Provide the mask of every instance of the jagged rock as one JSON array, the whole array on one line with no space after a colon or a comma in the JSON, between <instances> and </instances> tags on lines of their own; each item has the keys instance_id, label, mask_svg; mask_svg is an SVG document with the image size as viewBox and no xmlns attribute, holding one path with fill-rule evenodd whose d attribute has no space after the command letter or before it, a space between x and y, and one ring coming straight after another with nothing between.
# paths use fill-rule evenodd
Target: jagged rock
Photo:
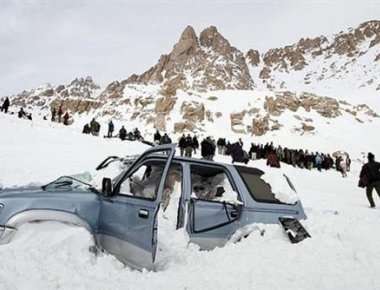
<instances>
[{"instance_id":1,"label":"jagged rock","mask_svg":"<svg viewBox=\"0 0 380 290\"><path fill-rule=\"evenodd\" d=\"M188 121L194 123L202 122L205 118L205 108L203 104L202 103L194 102L195 101L189 102L185 101L181 106L181 111L182 117L183 119Z\"/></svg>"},{"instance_id":2,"label":"jagged rock","mask_svg":"<svg viewBox=\"0 0 380 290\"><path fill-rule=\"evenodd\" d=\"M125 82L114 81L113 83L112 81L100 95L100 96L98 97L108 99L106 98L113 99L118 99L123 97L123 94L125 86Z\"/></svg>"},{"instance_id":3,"label":"jagged rock","mask_svg":"<svg viewBox=\"0 0 380 290\"><path fill-rule=\"evenodd\" d=\"M42 96L50 97L54 95L55 93L54 89L50 88L48 89L47 89L41 93L41 97Z\"/></svg>"},{"instance_id":4,"label":"jagged rock","mask_svg":"<svg viewBox=\"0 0 380 290\"><path fill-rule=\"evenodd\" d=\"M302 123L302 130L305 132L310 132L315 130L315 127L311 125L305 124L307 123Z\"/></svg>"},{"instance_id":5,"label":"jagged rock","mask_svg":"<svg viewBox=\"0 0 380 290\"><path fill-rule=\"evenodd\" d=\"M162 97L157 99L154 111L158 114L161 113L166 115L170 113L170 112L173 108L176 102L177 98L169 97Z\"/></svg>"},{"instance_id":6,"label":"jagged rock","mask_svg":"<svg viewBox=\"0 0 380 290\"><path fill-rule=\"evenodd\" d=\"M186 121L184 122L178 122L174 124L174 133L182 133L186 131L193 132L195 128L195 126L192 122Z\"/></svg>"},{"instance_id":7,"label":"jagged rock","mask_svg":"<svg viewBox=\"0 0 380 290\"><path fill-rule=\"evenodd\" d=\"M187 90L192 89L202 91L220 89L249 89L253 88L253 83L243 54L235 48L212 26L202 31L198 40L194 30L191 26L187 26L180 38L170 54L161 56L158 63L140 76L136 75L132 75L127 79L127 83L162 84L164 95L174 95L177 89Z\"/></svg>"},{"instance_id":8,"label":"jagged rock","mask_svg":"<svg viewBox=\"0 0 380 290\"><path fill-rule=\"evenodd\" d=\"M159 130L162 131L166 131L166 115L163 113L158 113L154 119L154 128Z\"/></svg>"},{"instance_id":9,"label":"jagged rock","mask_svg":"<svg viewBox=\"0 0 380 290\"><path fill-rule=\"evenodd\" d=\"M270 76L271 71L269 67L264 67L261 71L259 75L259 78L264 79L268 79L272 76Z\"/></svg>"},{"instance_id":10,"label":"jagged rock","mask_svg":"<svg viewBox=\"0 0 380 290\"><path fill-rule=\"evenodd\" d=\"M55 99L55 100L51 102L50 107L52 108L54 107L58 109L58 108L61 104L64 111L69 111L72 113L79 113L88 112L91 110L99 108L101 105L101 103L96 101L89 100L73 99Z\"/></svg>"},{"instance_id":11,"label":"jagged rock","mask_svg":"<svg viewBox=\"0 0 380 290\"><path fill-rule=\"evenodd\" d=\"M250 65L254 66L258 66L260 62L260 55L258 50L255 50L251 49L247 52L246 57L247 61Z\"/></svg>"},{"instance_id":12,"label":"jagged rock","mask_svg":"<svg viewBox=\"0 0 380 290\"><path fill-rule=\"evenodd\" d=\"M231 130L236 133L244 134L246 133L245 128L243 121L244 118L246 114L246 111L241 111L243 112L236 113L232 113L230 114Z\"/></svg>"},{"instance_id":13,"label":"jagged rock","mask_svg":"<svg viewBox=\"0 0 380 290\"><path fill-rule=\"evenodd\" d=\"M257 136L261 136L268 132L269 130L269 115L267 115L263 117L254 118L252 122L252 128L251 126L252 134Z\"/></svg>"}]
</instances>

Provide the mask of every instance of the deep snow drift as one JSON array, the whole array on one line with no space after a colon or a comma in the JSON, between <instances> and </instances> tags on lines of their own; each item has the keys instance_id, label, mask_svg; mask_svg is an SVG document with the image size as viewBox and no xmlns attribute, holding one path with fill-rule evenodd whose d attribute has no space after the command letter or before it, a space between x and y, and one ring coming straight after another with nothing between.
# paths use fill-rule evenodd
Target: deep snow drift
<instances>
[{"instance_id":1,"label":"deep snow drift","mask_svg":"<svg viewBox=\"0 0 380 290\"><path fill-rule=\"evenodd\" d=\"M361 164L355 160L361 156L356 155L348 178L343 179L336 171L322 172L297 169L283 165L283 169L293 182L306 210L309 220L302 222L313 237L296 245L290 244L279 225L254 225L252 234L241 242L207 252L198 251L197 247L188 244L184 231L174 231L173 211L165 212L167 219L160 219L158 261L161 270L157 272L134 272L120 263L111 255L94 256L88 249L91 244L91 237L84 229L53 223L25 225L10 244L0 246L0 289L195 289L376 289L380 289L380 271L379 231L380 209L370 209L363 190L357 187L357 177ZM109 155L128 155L143 152L147 147L142 144L82 135L74 128L69 128L47 122L17 120L15 116L0 115L0 182L5 186L28 184L32 182L45 183L61 175L92 171L99 162ZM350 144L354 152L359 152L363 141L358 139ZM249 165L268 170L263 161L251 161ZM380 201L376 196L375 201L380 207ZM328 140L322 140L324 148ZM335 143L330 148L335 151ZM307 146L299 143L300 147ZM259 234L264 230L264 235Z\"/></svg>"}]
</instances>

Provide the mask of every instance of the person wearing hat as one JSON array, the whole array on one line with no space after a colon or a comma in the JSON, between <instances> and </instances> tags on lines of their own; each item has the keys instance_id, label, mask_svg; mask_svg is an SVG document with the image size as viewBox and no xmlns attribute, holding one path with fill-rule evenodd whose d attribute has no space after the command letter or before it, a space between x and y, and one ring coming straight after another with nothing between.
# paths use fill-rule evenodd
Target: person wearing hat
<instances>
[{"instance_id":1,"label":"person wearing hat","mask_svg":"<svg viewBox=\"0 0 380 290\"><path fill-rule=\"evenodd\" d=\"M375 157L373 153L368 153L368 162L365 164L363 166L360 173L359 187L360 187L366 188L366 194L371 208L375 208L375 205L372 194L374 188L375 189L380 198L380 163L375 161Z\"/></svg>"}]
</instances>

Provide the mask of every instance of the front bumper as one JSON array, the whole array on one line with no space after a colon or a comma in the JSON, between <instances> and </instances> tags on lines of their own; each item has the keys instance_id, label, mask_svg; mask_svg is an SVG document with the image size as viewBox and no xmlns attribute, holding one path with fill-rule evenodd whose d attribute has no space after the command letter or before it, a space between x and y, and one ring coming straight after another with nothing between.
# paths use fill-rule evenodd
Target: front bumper
<instances>
[{"instance_id":1,"label":"front bumper","mask_svg":"<svg viewBox=\"0 0 380 290\"><path fill-rule=\"evenodd\" d=\"M2 244L6 244L10 242L12 238L16 231L16 229L12 227L1 225L0 226L0 245Z\"/></svg>"}]
</instances>

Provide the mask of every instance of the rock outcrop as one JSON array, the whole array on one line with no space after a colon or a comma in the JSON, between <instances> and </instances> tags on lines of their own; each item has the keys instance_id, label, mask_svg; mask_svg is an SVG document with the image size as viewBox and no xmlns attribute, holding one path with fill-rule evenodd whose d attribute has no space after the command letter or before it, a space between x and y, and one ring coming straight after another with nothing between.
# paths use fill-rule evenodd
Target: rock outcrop
<instances>
[{"instance_id":1,"label":"rock outcrop","mask_svg":"<svg viewBox=\"0 0 380 290\"><path fill-rule=\"evenodd\" d=\"M253 83L243 53L231 45L218 31L216 27L211 26L202 31L198 38L193 28L189 25L182 33L178 42L174 45L173 49L169 54L161 56L157 64L142 74L140 75L132 75L127 79L127 83L152 84L161 84L164 91L174 92L178 89L187 90L189 89L201 91L224 89L253 89Z\"/></svg>"}]
</instances>

